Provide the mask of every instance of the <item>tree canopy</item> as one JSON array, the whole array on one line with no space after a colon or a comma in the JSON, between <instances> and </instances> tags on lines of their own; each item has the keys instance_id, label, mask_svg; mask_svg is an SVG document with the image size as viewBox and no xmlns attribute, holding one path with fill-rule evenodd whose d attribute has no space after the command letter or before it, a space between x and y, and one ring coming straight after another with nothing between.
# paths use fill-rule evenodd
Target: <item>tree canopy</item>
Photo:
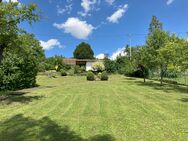
<instances>
[{"instance_id":1,"label":"tree canopy","mask_svg":"<svg viewBox=\"0 0 188 141\"><path fill-rule=\"evenodd\" d=\"M94 59L94 53L90 45L84 42L83 42L77 46L73 54L74 56L74 58L79 59Z\"/></svg>"},{"instance_id":2,"label":"tree canopy","mask_svg":"<svg viewBox=\"0 0 188 141\"><path fill-rule=\"evenodd\" d=\"M10 2L4 3L0 2L0 79L0 90L13 90L25 88L32 87L36 85L36 76L38 72L40 63L44 58L44 51L43 51L39 41L31 34L29 34L17 25L25 21L30 24L35 21L39 20L40 16L37 12L37 5L33 4L29 4L27 5Z\"/></svg>"},{"instance_id":3,"label":"tree canopy","mask_svg":"<svg viewBox=\"0 0 188 141\"><path fill-rule=\"evenodd\" d=\"M0 2L0 62L2 59L3 49L9 46L14 45L17 40L19 34L20 34L24 33L24 29L22 29L17 25L20 24L20 23L25 21L32 25L32 22L34 22L40 19L40 16L38 11L37 10L37 5L35 4L30 4L26 5L17 3L10 2L6 3Z\"/></svg>"}]
</instances>

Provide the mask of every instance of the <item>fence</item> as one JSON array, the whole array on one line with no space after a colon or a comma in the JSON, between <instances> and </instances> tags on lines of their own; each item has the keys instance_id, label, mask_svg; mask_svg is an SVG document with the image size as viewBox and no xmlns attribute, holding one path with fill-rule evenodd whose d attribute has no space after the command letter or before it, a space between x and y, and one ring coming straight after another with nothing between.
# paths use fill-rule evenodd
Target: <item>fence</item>
<instances>
[{"instance_id":1,"label":"fence","mask_svg":"<svg viewBox=\"0 0 188 141\"><path fill-rule=\"evenodd\" d=\"M188 87L188 72L174 73L176 72L168 73L170 72L167 72L163 73L163 82L169 83L183 85L187 85ZM158 71L150 71L149 76L150 79L156 80L160 80L161 78L161 73Z\"/></svg>"}]
</instances>

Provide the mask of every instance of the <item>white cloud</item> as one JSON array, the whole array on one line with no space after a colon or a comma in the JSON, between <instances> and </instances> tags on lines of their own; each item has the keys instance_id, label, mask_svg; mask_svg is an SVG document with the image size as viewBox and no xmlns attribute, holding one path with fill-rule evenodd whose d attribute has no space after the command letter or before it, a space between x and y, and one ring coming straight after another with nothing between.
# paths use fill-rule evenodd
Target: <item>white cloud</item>
<instances>
[{"instance_id":1,"label":"white cloud","mask_svg":"<svg viewBox=\"0 0 188 141\"><path fill-rule=\"evenodd\" d=\"M167 3L165 4L169 5L171 4L176 0L167 0Z\"/></svg>"},{"instance_id":2,"label":"white cloud","mask_svg":"<svg viewBox=\"0 0 188 141\"><path fill-rule=\"evenodd\" d=\"M90 23L89 25L86 21L82 21L75 17L70 17L72 18L68 18L66 22L61 24L54 23L53 25L57 28L59 29L63 29L65 33L69 33L73 36L79 39L87 39L87 38L92 32L94 28Z\"/></svg>"},{"instance_id":3,"label":"white cloud","mask_svg":"<svg viewBox=\"0 0 188 141\"><path fill-rule=\"evenodd\" d=\"M109 17L107 17L107 20L112 23L118 23L118 21L124 14L127 10L128 8L128 4L125 4L124 6L120 8L116 11Z\"/></svg>"},{"instance_id":4,"label":"white cloud","mask_svg":"<svg viewBox=\"0 0 188 141\"><path fill-rule=\"evenodd\" d=\"M125 52L125 48L120 48L114 52L110 58L112 60L117 60L115 59L119 56L126 56L128 54Z\"/></svg>"},{"instance_id":5,"label":"white cloud","mask_svg":"<svg viewBox=\"0 0 188 141\"><path fill-rule=\"evenodd\" d=\"M95 57L98 59L103 59L107 56L106 55L101 53L102 54L99 54Z\"/></svg>"},{"instance_id":6,"label":"white cloud","mask_svg":"<svg viewBox=\"0 0 188 141\"><path fill-rule=\"evenodd\" d=\"M68 13L66 14L71 14L71 13L73 9L73 1L71 0L66 0L65 3L60 2L56 7L57 8L57 12L59 15L61 14Z\"/></svg>"},{"instance_id":7,"label":"white cloud","mask_svg":"<svg viewBox=\"0 0 188 141\"><path fill-rule=\"evenodd\" d=\"M12 0L10 1L14 3L19 2L18 0ZM3 2L9 2L9 0L3 0Z\"/></svg>"},{"instance_id":8,"label":"white cloud","mask_svg":"<svg viewBox=\"0 0 188 141\"><path fill-rule=\"evenodd\" d=\"M70 4L69 5L65 5L64 8L62 8L58 5L56 6L57 8L57 13L60 14L64 14L65 13L70 14L71 13L73 8L71 7L74 5Z\"/></svg>"},{"instance_id":9,"label":"white cloud","mask_svg":"<svg viewBox=\"0 0 188 141\"><path fill-rule=\"evenodd\" d=\"M81 7L85 10L83 11L79 11L78 14L84 17L89 15L89 16L92 14L89 14L90 11L96 9L94 10L99 10L94 8L95 6L95 4L100 4L100 0L82 0L81 5Z\"/></svg>"},{"instance_id":10,"label":"white cloud","mask_svg":"<svg viewBox=\"0 0 188 141\"><path fill-rule=\"evenodd\" d=\"M116 0L105 0L108 4L112 5L115 1Z\"/></svg>"},{"instance_id":11,"label":"white cloud","mask_svg":"<svg viewBox=\"0 0 188 141\"><path fill-rule=\"evenodd\" d=\"M51 39L47 41L44 41L40 40L40 43L44 50L50 50L57 46L57 47L62 48L63 48L63 44L62 46L61 43L56 39Z\"/></svg>"}]
</instances>

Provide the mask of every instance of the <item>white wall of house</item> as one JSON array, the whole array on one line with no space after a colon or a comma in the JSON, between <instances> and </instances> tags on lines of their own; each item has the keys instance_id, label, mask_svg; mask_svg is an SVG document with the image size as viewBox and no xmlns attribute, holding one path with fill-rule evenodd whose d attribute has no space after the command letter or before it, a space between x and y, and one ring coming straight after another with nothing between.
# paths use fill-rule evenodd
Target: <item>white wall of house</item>
<instances>
[{"instance_id":1,"label":"white wall of house","mask_svg":"<svg viewBox=\"0 0 188 141\"><path fill-rule=\"evenodd\" d=\"M86 62L86 71L93 70L92 66L93 64L93 62L88 62L90 61Z\"/></svg>"}]
</instances>

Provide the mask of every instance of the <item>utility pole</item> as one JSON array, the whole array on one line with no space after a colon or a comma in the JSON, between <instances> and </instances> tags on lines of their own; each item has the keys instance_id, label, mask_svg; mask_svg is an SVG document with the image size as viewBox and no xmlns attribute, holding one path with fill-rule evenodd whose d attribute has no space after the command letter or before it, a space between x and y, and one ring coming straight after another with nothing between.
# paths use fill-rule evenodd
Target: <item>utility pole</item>
<instances>
[{"instance_id":1,"label":"utility pole","mask_svg":"<svg viewBox=\"0 0 188 141\"><path fill-rule=\"evenodd\" d=\"M130 54L130 59L131 61L132 53L132 34L127 34L128 39L129 37L129 42Z\"/></svg>"}]
</instances>

